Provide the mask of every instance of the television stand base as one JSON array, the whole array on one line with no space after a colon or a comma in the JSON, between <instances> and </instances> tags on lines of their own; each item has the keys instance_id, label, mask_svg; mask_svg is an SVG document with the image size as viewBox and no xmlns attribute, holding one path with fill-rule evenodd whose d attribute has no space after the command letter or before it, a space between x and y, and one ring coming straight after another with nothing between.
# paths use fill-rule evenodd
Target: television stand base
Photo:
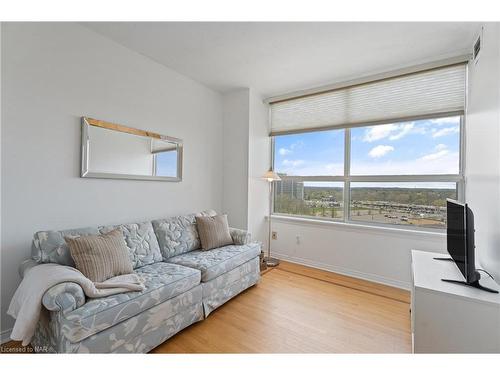
<instances>
[{"instance_id":1,"label":"television stand base","mask_svg":"<svg viewBox=\"0 0 500 375\"><path fill-rule=\"evenodd\" d=\"M496 290L492 289L483 286L477 281L470 283L464 282L466 281L457 280L445 279L441 279L442 281L451 283L460 284L486 291L486 292L495 293L500 293Z\"/></svg>"}]
</instances>

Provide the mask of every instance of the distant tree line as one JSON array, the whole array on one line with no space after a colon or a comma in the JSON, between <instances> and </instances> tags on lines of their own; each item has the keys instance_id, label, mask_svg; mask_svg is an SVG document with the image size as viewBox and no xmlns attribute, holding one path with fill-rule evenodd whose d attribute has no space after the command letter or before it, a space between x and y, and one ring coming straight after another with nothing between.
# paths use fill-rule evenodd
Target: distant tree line
<instances>
[{"instance_id":1,"label":"distant tree line","mask_svg":"<svg viewBox=\"0 0 500 375\"><path fill-rule=\"evenodd\" d=\"M430 189L408 188L373 188L361 187L351 189L351 197L352 201L382 201L406 204L424 205L442 207L446 206L446 198L455 198L457 192L453 189ZM331 207L319 206L315 204L308 204L308 201L343 202L343 189L335 187L312 187L306 186L304 189L304 200L298 199L286 194L277 194L275 197L275 211L277 212L301 215L331 217L333 218L340 217L341 208L337 207Z\"/></svg>"}]
</instances>

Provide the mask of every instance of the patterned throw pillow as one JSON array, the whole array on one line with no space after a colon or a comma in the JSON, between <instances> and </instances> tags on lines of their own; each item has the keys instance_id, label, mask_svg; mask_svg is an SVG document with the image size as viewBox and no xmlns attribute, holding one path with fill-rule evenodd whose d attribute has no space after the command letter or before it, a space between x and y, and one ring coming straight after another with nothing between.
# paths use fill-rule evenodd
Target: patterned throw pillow
<instances>
[{"instance_id":1,"label":"patterned throw pillow","mask_svg":"<svg viewBox=\"0 0 500 375\"><path fill-rule=\"evenodd\" d=\"M115 229L119 229L121 230L128 249L129 257L130 258L134 269L158 262L162 261L162 257L157 238L154 232L153 227L150 221L146 222L142 222L116 225L100 226L99 229L100 234L105 234Z\"/></svg>"},{"instance_id":2,"label":"patterned throw pillow","mask_svg":"<svg viewBox=\"0 0 500 375\"><path fill-rule=\"evenodd\" d=\"M227 215L208 216L197 216L196 219L197 226L201 244L203 250L208 250L232 244L233 242L229 229Z\"/></svg>"},{"instance_id":3,"label":"patterned throw pillow","mask_svg":"<svg viewBox=\"0 0 500 375\"><path fill-rule=\"evenodd\" d=\"M73 238L69 237L64 237L67 243L72 257L75 263L77 269L93 282L101 282L118 275L133 273L132 264L130 260L127 247L120 229L116 229L105 234L99 235L90 235Z\"/></svg>"}]
</instances>

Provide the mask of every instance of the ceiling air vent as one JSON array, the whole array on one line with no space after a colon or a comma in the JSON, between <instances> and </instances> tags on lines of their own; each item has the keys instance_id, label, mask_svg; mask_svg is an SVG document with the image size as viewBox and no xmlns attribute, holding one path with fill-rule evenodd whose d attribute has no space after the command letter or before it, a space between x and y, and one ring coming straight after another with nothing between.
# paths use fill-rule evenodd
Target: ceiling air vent
<instances>
[{"instance_id":1,"label":"ceiling air vent","mask_svg":"<svg viewBox=\"0 0 500 375\"><path fill-rule=\"evenodd\" d=\"M483 29L481 29L481 31L475 42L473 46L473 60L476 64L477 63L479 56L480 51L482 46L482 41Z\"/></svg>"}]
</instances>

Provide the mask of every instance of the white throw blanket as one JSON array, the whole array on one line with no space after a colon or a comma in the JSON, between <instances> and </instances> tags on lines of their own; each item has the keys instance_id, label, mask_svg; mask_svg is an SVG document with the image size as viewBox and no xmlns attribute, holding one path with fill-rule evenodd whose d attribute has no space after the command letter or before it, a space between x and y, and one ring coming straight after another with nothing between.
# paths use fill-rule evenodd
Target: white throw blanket
<instances>
[{"instance_id":1,"label":"white throw blanket","mask_svg":"<svg viewBox=\"0 0 500 375\"><path fill-rule=\"evenodd\" d=\"M35 331L36 325L39 319L42 305L42 299L45 293L52 287L58 284L66 282L71 282L79 284L87 297L92 298L106 297L111 295L133 291L141 291L145 288L138 274L131 274L123 275L112 278L100 283L94 283L83 275L80 271L72 267L49 263L35 266L27 271L21 283L15 293L12 299L7 313L16 319L11 335L11 339L18 341L22 341L22 345L28 345Z\"/></svg>"}]
</instances>

